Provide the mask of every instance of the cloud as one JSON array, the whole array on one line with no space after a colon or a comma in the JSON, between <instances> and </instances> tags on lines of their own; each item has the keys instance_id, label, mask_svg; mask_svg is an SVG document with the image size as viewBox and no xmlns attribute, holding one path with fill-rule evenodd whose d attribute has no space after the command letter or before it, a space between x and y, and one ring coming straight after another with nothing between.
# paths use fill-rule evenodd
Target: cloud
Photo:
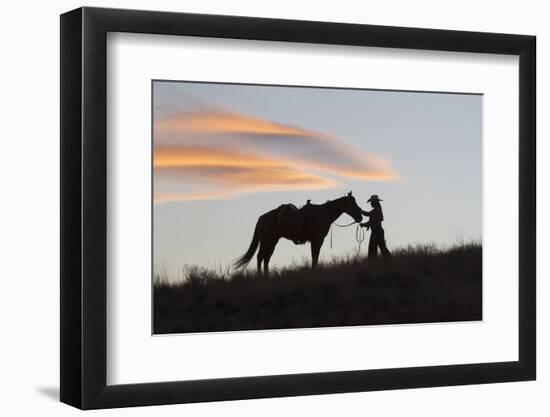
<instances>
[{"instance_id":1,"label":"cloud","mask_svg":"<svg viewBox=\"0 0 550 417\"><path fill-rule=\"evenodd\" d=\"M190 133L209 134L245 134L268 135L293 136L314 137L321 137L320 134L308 131L303 129L275 123L263 119L251 117L233 112L218 110L203 110L199 111L192 111L185 114L173 117L168 117L157 122L156 128L166 131L174 131L178 132L185 131Z\"/></svg>"},{"instance_id":2,"label":"cloud","mask_svg":"<svg viewBox=\"0 0 550 417\"><path fill-rule=\"evenodd\" d=\"M228 198L252 192L285 191L329 188L338 186L338 177L365 180L391 180L399 177L388 161L365 152L329 135L220 109L201 109L197 111L186 111L154 118L154 182L156 203L171 201Z\"/></svg>"},{"instance_id":3,"label":"cloud","mask_svg":"<svg viewBox=\"0 0 550 417\"><path fill-rule=\"evenodd\" d=\"M228 198L248 192L282 191L306 189L320 189L333 187L337 184L334 180L303 171L281 161L258 156L234 150L218 149L196 146L188 146L160 145L155 147L154 165L155 179L155 203L173 200L191 200L221 198ZM186 188L187 192L182 192L182 188ZM172 188L172 193L166 192Z\"/></svg>"}]
</instances>

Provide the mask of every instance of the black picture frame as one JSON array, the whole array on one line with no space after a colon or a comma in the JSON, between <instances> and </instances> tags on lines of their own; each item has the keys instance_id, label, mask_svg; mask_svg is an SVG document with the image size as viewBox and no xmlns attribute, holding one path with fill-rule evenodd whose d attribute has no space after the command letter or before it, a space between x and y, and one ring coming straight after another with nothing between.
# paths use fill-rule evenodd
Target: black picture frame
<instances>
[{"instance_id":1,"label":"black picture frame","mask_svg":"<svg viewBox=\"0 0 550 417\"><path fill-rule=\"evenodd\" d=\"M61 318L61 401L79 408L87 409L275 397L532 380L536 378L536 146L535 140L536 72L536 38L532 36L288 20L162 12L93 8L84 7L61 15ZM107 386L107 303L107 179L106 42L108 32L122 32L345 45L517 55L519 59L519 307L519 361L504 362L299 374L119 385Z\"/></svg>"}]
</instances>

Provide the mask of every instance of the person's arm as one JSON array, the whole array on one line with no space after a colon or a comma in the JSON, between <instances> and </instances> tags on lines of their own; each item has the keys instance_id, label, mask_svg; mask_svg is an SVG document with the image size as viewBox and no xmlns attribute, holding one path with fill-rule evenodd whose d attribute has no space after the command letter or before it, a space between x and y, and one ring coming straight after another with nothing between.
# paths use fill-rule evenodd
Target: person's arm
<instances>
[{"instance_id":1,"label":"person's arm","mask_svg":"<svg viewBox=\"0 0 550 417\"><path fill-rule=\"evenodd\" d=\"M362 215L364 215L370 217L372 214L374 210L368 211L361 210ZM360 222L360 226L368 228L367 229L367 231L370 227L370 219L369 221L361 223Z\"/></svg>"}]
</instances>

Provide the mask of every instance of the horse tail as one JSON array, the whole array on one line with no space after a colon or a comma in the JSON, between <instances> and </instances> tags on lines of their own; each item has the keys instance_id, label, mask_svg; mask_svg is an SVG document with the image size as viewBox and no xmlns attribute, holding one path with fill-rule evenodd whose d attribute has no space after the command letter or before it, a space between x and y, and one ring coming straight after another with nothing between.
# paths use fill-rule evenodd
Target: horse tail
<instances>
[{"instance_id":1,"label":"horse tail","mask_svg":"<svg viewBox=\"0 0 550 417\"><path fill-rule=\"evenodd\" d=\"M233 263L233 267L238 269L248 265L248 264L256 252L257 248L259 244L259 230L258 232L260 222L258 221L255 228L252 240L248 249L246 253L240 257Z\"/></svg>"}]
</instances>

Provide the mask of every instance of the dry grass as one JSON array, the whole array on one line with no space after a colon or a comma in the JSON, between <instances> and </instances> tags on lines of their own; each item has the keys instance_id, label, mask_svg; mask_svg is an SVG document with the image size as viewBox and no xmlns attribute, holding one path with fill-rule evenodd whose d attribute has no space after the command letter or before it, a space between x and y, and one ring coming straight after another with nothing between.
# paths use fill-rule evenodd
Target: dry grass
<instances>
[{"instance_id":1,"label":"dry grass","mask_svg":"<svg viewBox=\"0 0 550 417\"><path fill-rule=\"evenodd\" d=\"M174 333L317 327L480 320L482 313L482 249L480 244L464 244L441 252L433 246L415 246L397 251L391 259L368 263L366 259L338 259L322 265L314 272L305 266L294 266L274 271L268 278L258 276L252 271L226 273L193 266L185 268L185 281L173 285L157 276L154 287L154 329L156 334Z\"/></svg>"}]
</instances>

